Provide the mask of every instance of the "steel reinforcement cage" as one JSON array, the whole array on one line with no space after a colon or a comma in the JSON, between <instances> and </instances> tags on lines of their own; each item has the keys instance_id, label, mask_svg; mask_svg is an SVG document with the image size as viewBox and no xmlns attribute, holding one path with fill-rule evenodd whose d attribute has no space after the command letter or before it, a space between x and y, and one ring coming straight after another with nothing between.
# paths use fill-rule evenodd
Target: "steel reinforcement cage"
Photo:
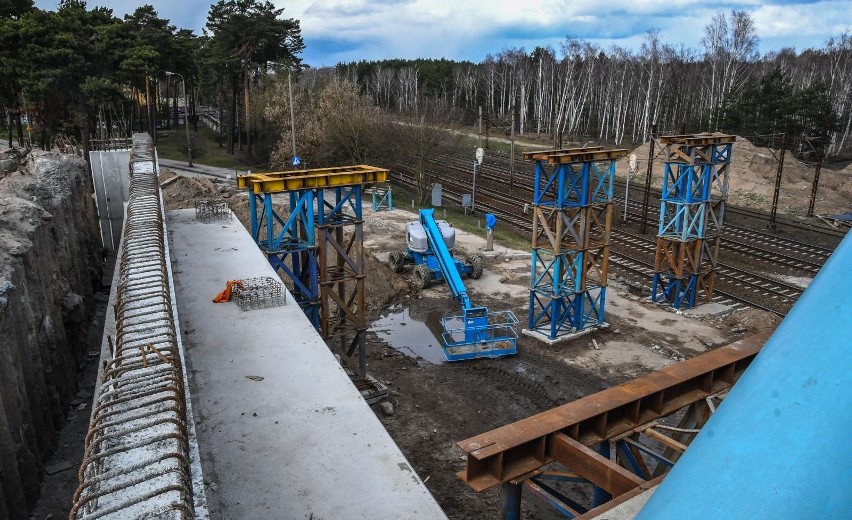
<instances>
[{"instance_id":1,"label":"steel reinforcement cage","mask_svg":"<svg viewBox=\"0 0 852 520\"><path fill-rule=\"evenodd\" d=\"M108 336L110 352L103 357L104 369L85 441L84 457L78 473L80 485L75 494L69 518L75 520L149 518L182 520L207 517L203 491L199 491L200 471L193 471L194 433L188 403L180 342L176 326L163 211L155 153L149 135L138 134L134 136L130 166L131 182L120 255L115 305L115 340Z\"/></svg>"}]
</instances>

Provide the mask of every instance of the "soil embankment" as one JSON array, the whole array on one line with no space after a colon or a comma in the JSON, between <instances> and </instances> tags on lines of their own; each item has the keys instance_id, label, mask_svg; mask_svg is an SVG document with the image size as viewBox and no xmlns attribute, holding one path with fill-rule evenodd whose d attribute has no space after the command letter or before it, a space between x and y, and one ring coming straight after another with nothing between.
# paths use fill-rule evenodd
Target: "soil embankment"
<instances>
[{"instance_id":1,"label":"soil embankment","mask_svg":"<svg viewBox=\"0 0 852 520\"><path fill-rule=\"evenodd\" d=\"M89 315L94 308L92 295L99 285L102 265L101 250L88 167L82 159L73 155L35 151L23 158L17 152L0 152L0 309L0 518L28 518L28 510L38 496L44 464L56 447L57 432L64 422L70 403L76 392L78 366L85 355Z\"/></svg>"}]
</instances>

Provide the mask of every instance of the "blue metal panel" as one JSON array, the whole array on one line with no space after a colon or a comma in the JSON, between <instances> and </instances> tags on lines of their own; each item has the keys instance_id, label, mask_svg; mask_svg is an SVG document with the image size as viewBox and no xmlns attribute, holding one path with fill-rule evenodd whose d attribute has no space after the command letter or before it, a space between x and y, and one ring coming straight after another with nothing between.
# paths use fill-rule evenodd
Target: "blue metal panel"
<instances>
[{"instance_id":1,"label":"blue metal panel","mask_svg":"<svg viewBox=\"0 0 852 520\"><path fill-rule=\"evenodd\" d=\"M372 194L372 207L374 212L385 210L393 210L393 202L392 187L388 186L381 188L374 188Z\"/></svg>"},{"instance_id":2,"label":"blue metal panel","mask_svg":"<svg viewBox=\"0 0 852 520\"><path fill-rule=\"evenodd\" d=\"M723 518L735 520L782 518L819 519L848 518L852 509L852 450L844 448L852 425L852 357L849 352L852 328L852 237L848 234L797 302L744 374L640 513L636 520L659 520L693 518Z\"/></svg>"}]
</instances>

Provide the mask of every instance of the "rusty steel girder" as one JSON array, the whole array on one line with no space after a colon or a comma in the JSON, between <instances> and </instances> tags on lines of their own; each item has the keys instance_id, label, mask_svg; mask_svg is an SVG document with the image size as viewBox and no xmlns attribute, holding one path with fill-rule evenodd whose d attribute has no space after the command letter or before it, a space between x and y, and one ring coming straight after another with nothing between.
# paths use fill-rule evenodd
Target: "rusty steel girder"
<instances>
[{"instance_id":1,"label":"rusty steel girder","mask_svg":"<svg viewBox=\"0 0 852 520\"><path fill-rule=\"evenodd\" d=\"M601 482L598 486L621 492L639 482L610 464L600 461L588 447L624 434L708 397L731 388L752 361L768 338L769 332L749 337L578 400L456 443L467 455L466 468L456 475L477 492L517 479L553 462L570 462L573 471L582 470L588 480Z\"/></svg>"}]
</instances>

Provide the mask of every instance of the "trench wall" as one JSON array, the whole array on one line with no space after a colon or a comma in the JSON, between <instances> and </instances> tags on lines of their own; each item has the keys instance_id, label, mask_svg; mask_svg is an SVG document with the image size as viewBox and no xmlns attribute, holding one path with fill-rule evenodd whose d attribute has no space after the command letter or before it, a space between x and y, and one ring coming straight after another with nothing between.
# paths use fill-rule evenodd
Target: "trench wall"
<instances>
[{"instance_id":1,"label":"trench wall","mask_svg":"<svg viewBox=\"0 0 852 520\"><path fill-rule=\"evenodd\" d=\"M38 497L43 466L56 446L57 433L63 422L75 393L78 367L88 348L85 343L94 291L99 290L102 265L101 244L92 196L91 178L85 160L74 155L35 151L23 157L16 153L0 152L4 168L0 172L0 518L21 519L28 517L29 508Z\"/></svg>"}]
</instances>

